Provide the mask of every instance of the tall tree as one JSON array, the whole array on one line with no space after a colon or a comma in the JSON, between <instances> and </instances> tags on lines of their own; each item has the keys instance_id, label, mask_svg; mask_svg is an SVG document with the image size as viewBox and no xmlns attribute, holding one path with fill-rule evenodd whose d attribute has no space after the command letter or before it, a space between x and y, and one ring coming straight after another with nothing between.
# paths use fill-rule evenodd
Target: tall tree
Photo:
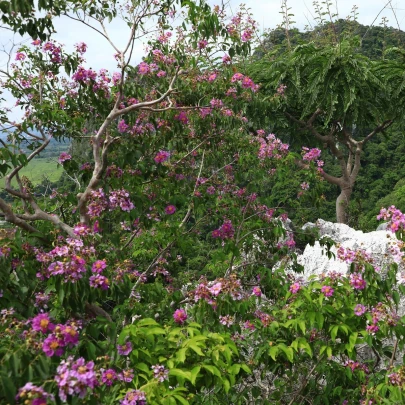
<instances>
[{"instance_id":1,"label":"tall tree","mask_svg":"<svg viewBox=\"0 0 405 405\"><path fill-rule=\"evenodd\" d=\"M394 101L392 92L385 79L391 62L384 60L377 62L359 53L360 40L356 39L345 39L338 43L317 45L313 43L297 46L290 52L285 52L281 54L269 53L251 66L254 79L262 84L261 88L273 112L278 114L278 119L274 127L278 135L289 133L294 142L301 145L305 142L329 151L339 163L341 175L333 176L321 168L320 174L326 181L339 187L340 193L336 201L336 214L337 222L347 223L347 209L360 168L364 147L375 135L388 129L403 113L402 104ZM301 166L305 166L305 162L300 162Z\"/></svg>"}]
</instances>

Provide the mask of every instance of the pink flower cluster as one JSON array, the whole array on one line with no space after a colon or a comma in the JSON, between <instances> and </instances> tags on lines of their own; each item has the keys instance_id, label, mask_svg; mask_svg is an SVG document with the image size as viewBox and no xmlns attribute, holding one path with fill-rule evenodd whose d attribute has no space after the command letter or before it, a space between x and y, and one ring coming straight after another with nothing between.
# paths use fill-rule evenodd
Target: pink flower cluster
<instances>
[{"instance_id":1,"label":"pink flower cluster","mask_svg":"<svg viewBox=\"0 0 405 405\"><path fill-rule=\"evenodd\" d=\"M46 405L48 400L54 401L54 396L48 393L41 387L36 386L30 382L29 382L19 389L16 398L16 402L21 400L23 404L40 405Z\"/></svg>"},{"instance_id":2,"label":"pink flower cluster","mask_svg":"<svg viewBox=\"0 0 405 405\"><path fill-rule=\"evenodd\" d=\"M160 150L156 156L154 158L155 163L158 163L156 164L162 163L166 161L170 158L170 152L164 150Z\"/></svg>"},{"instance_id":3,"label":"pink flower cluster","mask_svg":"<svg viewBox=\"0 0 405 405\"><path fill-rule=\"evenodd\" d=\"M91 361L86 363L85 359L81 357L75 361L72 356L71 356L61 362L57 369L57 375L55 376L55 380L59 389L59 396L63 402L67 402L67 395L77 395L82 399L87 395L88 390L92 390L99 384L96 375L94 368L94 363Z\"/></svg>"},{"instance_id":4,"label":"pink flower cluster","mask_svg":"<svg viewBox=\"0 0 405 405\"><path fill-rule=\"evenodd\" d=\"M256 85L251 78L240 73L236 73L232 76L231 81L233 83L240 83L242 87L243 88L247 89L251 89L253 92L257 92L259 88L259 85Z\"/></svg>"},{"instance_id":5,"label":"pink flower cluster","mask_svg":"<svg viewBox=\"0 0 405 405\"><path fill-rule=\"evenodd\" d=\"M151 367L153 371L153 375L155 379L156 379L160 382L162 382L169 379L169 370L167 369L162 365L155 365Z\"/></svg>"},{"instance_id":6,"label":"pink flower cluster","mask_svg":"<svg viewBox=\"0 0 405 405\"><path fill-rule=\"evenodd\" d=\"M344 366L350 368L353 373L355 370L359 370L364 371L367 375L370 372L368 368L365 364L360 363L356 361L351 360L347 360L344 364Z\"/></svg>"},{"instance_id":7,"label":"pink flower cluster","mask_svg":"<svg viewBox=\"0 0 405 405\"><path fill-rule=\"evenodd\" d=\"M275 134L269 134L266 138L259 136L256 138L260 145L258 154L258 158L261 160L268 158L280 159L288 153L289 145L282 143L280 139L276 138Z\"/></svg>"},{"instance_id":8,"label":"pink flower cluster","mask_svg":"<svg viewBox=\"0 0 405 405\"><path fill-rule=\"evenodd\" d=\"M201 299L203 299L211 305L216 306L215 299L221 294L228 294L235 300L241 300L244 296L241 287L241 283L239 279L234 274L226 279L222 278L209 282L203 278L195 290L190 293L196 303Z\"/></svg>"},{"instance_id":9,"label":"pink flower cluster","mask_svg":"<svg viewBox=\"0 0 405 405\"><path fill-rule=\"evenodd\" d=\"M388 227L392 232L396 232L400 229L404 229L405 227L405 215L398 209L394 206L390 206L388 209L382 208L381 209L379 215L377 215L377 220L381 220L382 219L386 221L388 221Z\"/></svg>"},{"instance_id":10,"label":"pink flower cluster","mask_svg":"<svg viewBox=\"0 0 405 405\"><path fill-rule=\"evenodd\" d=\"M43 341L42 348L46 356L51 357L55 355L60 357L64 352L64 348L67 346L71 347L76 346L79 342L79 335L77 327L74 323L69 323L65 325L61 324L55 325L50 321L49 314L45 313L41 313L30 320L32 326L32 330L45 334L51 332Z\"/></svg>"},{"instance_id":11,"label":"pink flower cluster","mask_svg":"<svg viewBox=\"0 0 405 405\"><path fill-rule=\"evenodd\" d=\"M219 322L223 325L227 327L229 327L234 324L235 319L234 316L228 315L224 316L219 316Z\"/></svg>"},{"instance_id":12,"label":"pink flower cluster","mask_svg":"<svg viewBox=\"0 0 405 405\"><path fill-rule=\"evenodd\" d=\"M104 192L101 188L98 191L94 190L91 192L89 202L87 209L89 214L91 218L95 218L100 216L102 212L109 208L110 211L119 208L123 211L128 212L135 208L134 204L130 201L129 193L125 189L117 190L112 190L109 195L108 201Z\"/></svg>"},{"instance_id":13,"label":"pink flower cluster","mask_svg":"<svg viewBox=\"0 0 405 405\"><path fill-rule=\"evenodd\" d=\"M44 277L49 278L56 275L64 275L64 282L74 282L83 277L83 274L87 272L85 259L96 252L92 246L88 248L84 247L83 241L79 239L66 238L67 245L64 245L55 247L54 249L47 253L37 250L36 259L40 262L47 266L45 270L40 273L37 273L37 277L43 279Z\"/></svg>"},{"instance_id":14,"label":"pink flower cluster","mask_svg":"<svg viewBox=\"0 0 405 405\"><path fill-rule=\"evenodd\" d=\"M230 239L234 236L235 230L230 220L226 220L221 226L220 228L213 231L212 230L212 234L211 234L213 238Z\"/></svg>"},{"instance_id":15,"label":"pink flower cluster","mask_svg":"<svg viewBox=\"0 0 405 405\"><path fill-rule=\"evenodd\" d=\"M131 390L126 393L125 398L120 401L120 405L146 405L146 395L144 392L137 390Z\"/></svg>"},{"instance_id":16,"label":"pink flower cluster","mask_svg":"<svg viewBox=\"0 0 405 405\"><path fill-rule=\"evenodd\" d=\"M66 161L71 160L72 156L69 154L65 152L62 152L59 157L58 160L59 163L61 164Z\"/></svg>"},{"instance_id":17,"label":"pink flower cluster","mask_svg":"<svg viewBox=\"0 0 405 405\"><path fill-rule=\"evenodd\" d=\"M306 161L317 161L321 154L321 150L317 148L312 148L302 147L303 153L303 160Z\"/></svg>"}]
</instances>

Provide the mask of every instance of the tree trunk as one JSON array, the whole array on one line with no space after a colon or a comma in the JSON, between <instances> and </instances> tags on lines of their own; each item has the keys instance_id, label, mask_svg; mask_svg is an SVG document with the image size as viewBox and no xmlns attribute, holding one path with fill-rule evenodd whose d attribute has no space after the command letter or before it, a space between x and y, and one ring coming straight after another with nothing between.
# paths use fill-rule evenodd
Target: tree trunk
<instances>
[{"instance_id":1,"label":"tree trunk","mask_svg":"<svg viewBox=\"0 0 405 405\"><path fill-rule=\"evenodd\" d=\"M350 200L351 195L353 190L353 186L343 186L345 187L341 188L341 192L336 201L336 218L338 223L342 223L347 224L348 222L348 208Z\"/></svg>"}]
</instances>

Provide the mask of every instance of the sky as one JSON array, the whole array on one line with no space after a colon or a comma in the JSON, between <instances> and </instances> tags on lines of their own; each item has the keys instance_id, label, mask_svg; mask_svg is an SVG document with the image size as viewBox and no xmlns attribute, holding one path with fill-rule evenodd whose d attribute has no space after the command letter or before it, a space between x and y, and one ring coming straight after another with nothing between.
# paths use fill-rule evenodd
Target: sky
<instances>
[{"instance_id":1,"label":"sky","mask_svg":"<svg viewBox=\"0 0 405 405\"><path fill-rule=\"evenodd\" d=\"M54 22L57 32L53 37L66 46L67 51L72 51L75 43L83 41L89 46L86 54L87 66L95 69L106 68L112 71L116 70L116 62L113 57L115 52L105 39L96 32L78 22L72 21L65 16ZM332 11L337 12L340 18L345 18L350 14L354 3L358 8L358 21L365 25L379 25L384 16L388 21L388 25L405 30L405 0L328 0L333 4ZM251 9L254 18L259 24L260 33L277 27L282 22L281 9L281 0L245 0L244 4ZM309 24L314 26L314 8L312 4L313 0L287 0L287 4L295 22L294 26L302 30ZM108 33L119 48L123 48L128 37L129 29L122 21L115 21L107 26ZM12 43L13 37L10 32L0 29L0 49L9 49ZM135 47L133 62L139 63L144 53L144 46L141 42ZM229 2L230 10L229 14L236 13L241 0L222 0ZM4 68L7 58L6 53L0 52L0 69ZM221 0L207 0L210 5L220 4ZM16 34L13 42L20 43L24 40ZM320 3L326 0L319 0Z\"/></svg>"}]
</instances>

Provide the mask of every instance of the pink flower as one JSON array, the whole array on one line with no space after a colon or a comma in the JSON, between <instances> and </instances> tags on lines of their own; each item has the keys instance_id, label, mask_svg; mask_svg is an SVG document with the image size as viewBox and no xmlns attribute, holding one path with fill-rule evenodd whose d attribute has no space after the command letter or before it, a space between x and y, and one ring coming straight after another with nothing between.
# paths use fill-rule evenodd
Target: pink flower
<instances>
[{"instance_id":1,"label":"pink flower","mask_svg":"<svg viewBox=\"0 0 405 405\"><path fill-rule=\"evenodd\" d=\"M20 61L24 61L26 57L26 55L24 53L20 52L19 51L16 55L15 60Z\"/></svg>"},{"instance_id":2,"label":"pink flower","mask_svg":"<svg viewBox=\"0 0 405 405\"><path fill-rule=\"evenodd\" d=\"M31 44L35 46L39 46L41 44L41 40L39 39L35 39L37 40L34 40Z\"/></svg>"},{"instance_id":3,"label":"pink flower","mask_svg":"<svg viewBox=\"0 0 405 405\"><path fill-rule=\"evenodd\" d=\"M162 365L155 365L151 367L153 371L153 375L155 379L156 379L160 382L170 379L168 378L169 370L167 369Z\"/></svg>"},{"instance_id":4,"label":"pink flower","mask_svg":"<svg viewBox=\"0 0 405 405\"><path fill-rule=\"evenodd\" d=\"M200 40L198 43L198 47L199 49L203 49L206 48L207 44L208 46L208 41L206 40Z\"/></svg>"},{"instance_id":5,"label":"pink flower","mask_svg":"<svg viewBox=\"0 0 405 405\"><path fill-rule=\"evenodd\" d=\"M321 292L327 297L331 297L333 295L334 291L334 289L332 287L324 285L321 289Z\"/></svg>"},{"instance_id":6,"label":"pink flower","mask_svg":"<svg viewBox=\"0 0 405 405\"><path fill-rule=\"evenodd\" d=\"M104 290L106 290L109 288L110 282L108 278L104 276L99 274L95 274L89 278L89 283L91 287L96 288L100 288Z\"/></svg>"},{"instance_id":7,"label":"pink flower","mask_svg":"<svg viewBox=\"0 0 405 405\"><path fill-rule=\"evenodd\" d=\"M55 325L50 322L49 314L47 313L43 313L36 316L36 317L32 319L32 327L34 331L40 331L43 333L45 333L49 331L53 331L55 327Z\"/></svg>"},{"instance_id":8,"label":"pink flower","mask_svg":"<svg viewBox=\"0 0 405 405\"><path fill-rule=\"evenodd\" d=\"M65 345L64 341L62 339L58 338L52 334L47 337L44 341L42 346L43 352L44 352L46 356L51 357L55 355L57 356L61 356L64 352L63 348Z\"/></svg>"},{"instance_id":9,"label":"pink flower","mask_svg":"<svg viewBox=\"0 0 405 405\"><path fill-rule=\"evenodd\" d=\"M253 287L252 291L252 295L254 295L258 297L260 297L262 294L260 287L256 286L254 287Z\"/></svg>"},{"instance_id":10,"label":"pink flower","mask_svg":"<svg viewBox=\"0 0 405 405\"><path fill-rule=\"evenodd\" d=\"M302 182L300 186L302 190L308 190L309 188L309 184L305 182Z\"/></svg>"},{"instance_id":11,"label":"pink flower","mask_svg":"<svg viewBox=\"0 0 405 405\"><path fill-rule=\"evenodd\" d=\"M59 163L62 164L64 164L62 163L69 160L73 157L72 156L65 152L62 152L59 157L58 160Z\"/></svg>"},{"instance_id":12,"label":"pink flower","mask_svg":"<svg viewBox=\"0 0 405 405\"><path fill-rule=\"evenodd\" d=\"M366 286L366 282L362 277L362 275L358 273L355 273L350 275L350 284L354 289L363 290Z\"/></svg>"},{"instance_id":13,"label":"pink flower","mask_svg":"<svg viewBox=\"0 0 405 405\"><path fill-rule=\"evenodd\" d=\"M222 287L222 283L219 282L213 285L213 286L209 288L210 293L215 296L218 296L221 291Z\"/></svg>"},{"instance_id":14,"label":"pink flower","mask_svg":"<svg viewBox=\"0 0 405 405\"><path fill-rule=\"evenodd\" d=\"M128 355L132 350L132 346L131 342L127 341L124 345L117 345L117 349L119 354L122 355Z\"/></svg>"},{"instance_id":15,"label":"pink flower","mask_svg":"<svg viewBox=\"0 0 405 405\"><path fill-rule=\"evenodd\" d=\"M168 160L170 156L170 152L162 150L160 150L157 155L156 155L154 159L155 163L162 163Z\"/></svg>"},{"instance_id":16,"label":"pink flower","mask_svg":"<svg viewBox=\"0 0 405 405\"><path fill-rule=\"evenodd\" d=\"M186 311L183 309L179 309L175 311L173 315L174 321L179 324L182 324L186 321L187 317Z\"/></svg>"},{"instance_id":17,"label":"pink flower","mask_svg":"<svg viewBox=\"0 0 405 405\"><path fill-rule=\"evenodd\" d=\"M92 272L95 273L101 273L107 266L105 260L97 260L97 261L93 263L92 268Z\"/></svg>"},{"instance_id":18,"label":"pink flower","mask_svg":"<svg viewBox=\"0 0 405 405\"><path fill-rule=\"evenodd\" d=\"M87 45L83 42L79 42L81 43L78 43L74 45L76 49L77 52L83 54L85 53L87 49Z\"/></svg>"},{"instance_id":19,"label":"pink flower","mask_svg":"<svg viewBox=\"0 0 405 405\"><path fill-rule=\"evenodd\" d=\"M169 205L165 208L165 212L167 215L171 215L175 213L176 211L176 207L173 205Z\"/></svg>"},{"instance_id":20,"label":"pink flower","mask_svg":"<svg viewBox=\"0 0 405 405\"><path fill-rule=\"evenodd\" d=\"M108 370L103 371L101 378L102 382L106 384L107 386L111 386L116 379L118 378L117 375L116 371L112 369L108 369Z\"/></svg>"},{"instance_id":21,"label":"pink flower","mask_svg":"<svg viewBox=\"0 0 405 405\"><path fill-rule=\"evenodd\" d=\"M138 73L142 75L149 73L150 69L148 64L144 62L141 62L138 66Z\"/></svg>"},{"instance_id":22,"label":"pink flower","mask_svg":"<svg viewBox=\"0 0 405 405\"><path fill-rule=\"evenodd\" d=\"M167 74L165 71L161 70L155 75L160 78L162 77L165 77Z\"/></svg>"},{"instance_id":23,"label":"pink flower","mask_svg":"<svg viewBox=\"0 0 405 405\"><path fill-rule=\"evenodd\" d=\"M129 125L126 124L124 119L123 119L118 122L118 127L117 125L118 132L123 133L124 133L128 130L129 126Z\"/></svg>"},{"instance_id":24,"label":"pink flower","mask_svg":"<svg viewBox=\"0 0 405 405\"><path fill-rule=\"evenodd\" d=\"M129 370L124 370L120 373L118 375L118 379L121 381L127 382L131 382L133 380L134 376L133 369L127 369Z\"/></svg>"},{"instance_id":25,"label":"pink flower","mask_svg":"<svg viewBox=\"0 0 405 405\"><path fill-rule=\"evenodd\" d=\"M296 294L301 288L300 284L299 283L295 283L290 286L290 291L292 294Z\"/></svg>"},{"instance_id":26,"label":"pink flower","mask_svg":"<svg viewBox=\"0 0 405 405\"><path fill-rule=\"evenodd\" d=\"M363 315L366 311L366 307L365 306L361 304L357 304L354 309L354 314L358 316L359 316Z\"/></svg>"}]
</instances>

